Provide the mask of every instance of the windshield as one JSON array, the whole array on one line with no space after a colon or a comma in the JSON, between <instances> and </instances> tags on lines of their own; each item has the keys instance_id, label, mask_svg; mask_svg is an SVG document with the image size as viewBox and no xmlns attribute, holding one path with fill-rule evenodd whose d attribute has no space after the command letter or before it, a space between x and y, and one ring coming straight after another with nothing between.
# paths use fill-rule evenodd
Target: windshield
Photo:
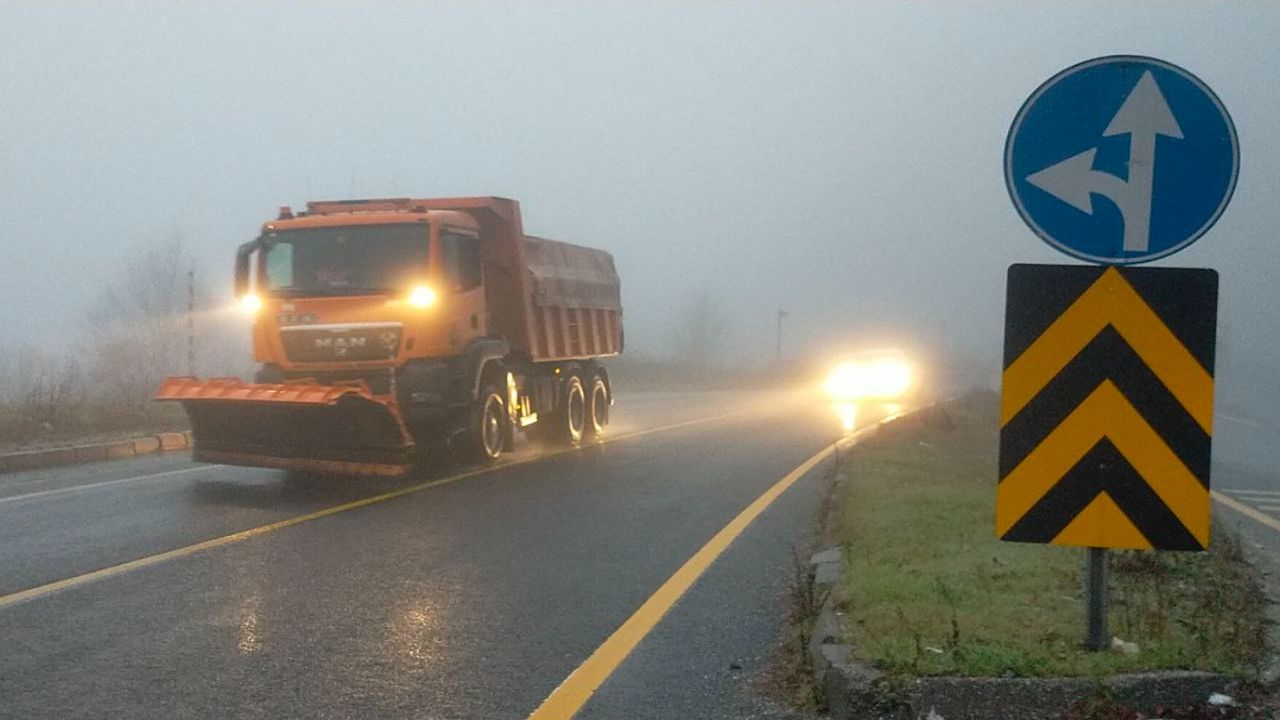
<instances>
[{"instance_id":1,"label":"windshield","mask_svg":"<svg viewBox=\"0 0 1280 720\"><path fill-rule=\"evenodd\" d=\"M350 226L303 229L267 234L264 239L267 245L264 260L267 289L273 293L293 295L321 294L340 295L401 290L423 276L428 266L429 226L422 223Z\"/></svg>"}]
</instances>

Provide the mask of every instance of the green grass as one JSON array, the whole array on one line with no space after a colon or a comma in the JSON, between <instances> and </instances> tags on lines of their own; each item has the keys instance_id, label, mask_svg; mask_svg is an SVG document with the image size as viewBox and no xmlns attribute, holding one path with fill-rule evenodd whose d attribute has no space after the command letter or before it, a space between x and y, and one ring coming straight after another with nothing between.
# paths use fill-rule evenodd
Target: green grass
<instances>
[{"instance_id":1,"label":"green grass","mask_svg":"<svg viewBox=\"0 0 1280 720\"><path fill-rule=\"evenodd\" d=\"M1264 602L1256 572L1242 559L1238 539L1216 527L1210 553L1113 552L1111 634L1141 646L1135 657L1112 651L1091 654L1080 647L1084 621L1082 595L1084 549L999 542L994 536L994 490L996 475L997 419L995 396L972 396L929 415L901 420L847 453L840 468L843 478L837 498L840 536L850 561L844 600L852 642L865 659L893 674L987 676L1099 676L1114 672L1153 669L1201 669L1248 677L1255 673L1264 654Z\"/></svg>"}]
</instances>

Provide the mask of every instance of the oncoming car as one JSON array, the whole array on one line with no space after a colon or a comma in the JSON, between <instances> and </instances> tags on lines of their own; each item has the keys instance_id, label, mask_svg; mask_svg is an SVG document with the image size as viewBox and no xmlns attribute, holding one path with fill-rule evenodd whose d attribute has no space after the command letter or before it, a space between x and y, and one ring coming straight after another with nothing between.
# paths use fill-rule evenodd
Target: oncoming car
<instances>
[{"instance_id":1,"label":"oncoming car","mask_svg":"<svg viewBox=\"0 0 1280 720\"><path fill-rule=\"evenodd\" d=\"M831 369L824 383L824 389L847 432L856 428L858 415L866 416L867 410L879 415L896 414L912 399L919 387L918 371L905 353L895 348L860 352L837 364Z\"/></svg>"}]
</instances>

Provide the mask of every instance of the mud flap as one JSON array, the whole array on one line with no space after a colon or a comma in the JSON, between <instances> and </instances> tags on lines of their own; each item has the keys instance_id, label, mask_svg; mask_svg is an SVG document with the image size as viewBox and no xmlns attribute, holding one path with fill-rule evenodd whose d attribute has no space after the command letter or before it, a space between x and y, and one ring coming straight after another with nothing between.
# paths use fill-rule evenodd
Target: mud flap
<instances>
[{"instance_id":1,"label":"mud flap","mask_svg":"<svg viewBox=\"0 0 1280 720\"><path fill-rule=\"evenodd\" d=\"M363 383L320 385L306 383L250 384L231 377L202 381L188 377L173 377L167 379L154 399L181 402L191 421L194 439L193 458L199 461L350 475L400 476L412 468L413 442L393 402L373 395Z\"/></svg>"}]
</instances>

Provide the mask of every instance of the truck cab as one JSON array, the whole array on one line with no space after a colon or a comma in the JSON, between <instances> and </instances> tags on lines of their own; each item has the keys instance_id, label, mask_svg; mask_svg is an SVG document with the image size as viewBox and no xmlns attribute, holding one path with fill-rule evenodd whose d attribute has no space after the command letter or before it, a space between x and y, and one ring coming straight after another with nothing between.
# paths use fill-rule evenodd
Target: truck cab
<instances>
[{"instance_id":1,"label":"truck cab","mask_svg":"<svg viewBox=\"0 0 1280 720\"><path fill-rule=\"evenodd\" d=\"M294 215L283 211L279 220L264 224L260 237L242 250L236 271L242 304L253 316L253 357L275 378L345 374L365 381L386 395L389 376L378 371L401 366L411 359L453 357L475 339L487 336L489 329L477 222L465 213L448 211L378 212Z\"/></svg>"}]
</instances>

